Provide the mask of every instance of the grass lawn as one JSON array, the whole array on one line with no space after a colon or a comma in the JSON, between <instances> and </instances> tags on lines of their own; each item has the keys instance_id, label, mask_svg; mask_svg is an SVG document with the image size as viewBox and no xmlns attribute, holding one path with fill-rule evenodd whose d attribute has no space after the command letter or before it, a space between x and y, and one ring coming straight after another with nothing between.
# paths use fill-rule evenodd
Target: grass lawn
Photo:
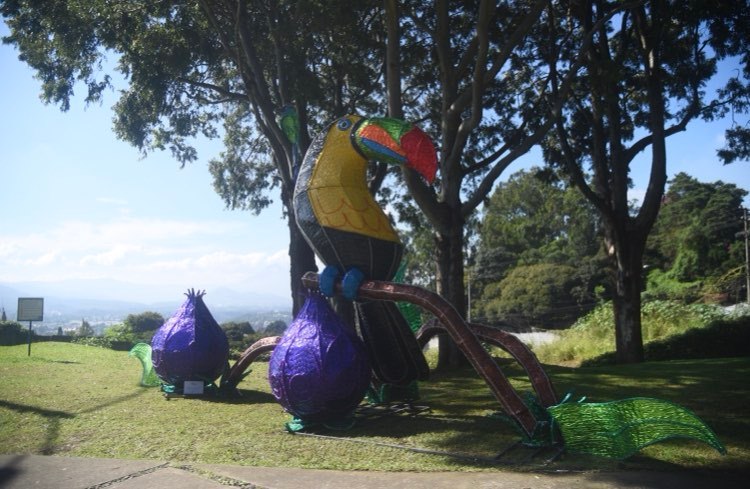
<instances>
[{"instance_id":1,"label":"grass lawn","mask_svg":"<svg viewBox=\"0 0 750 489\"><path fill-rule=\"evenodd\" d=\"M256 363L251 373L240 385L241 399L165 399L157 388L139 387L140 363L126 353L82 345L52 342L33 344L30 358L25 345L0 348L0 452L167 460L171 461L330 469L411 471L526 470L540 467L542 456L520 465L499 466L446 455L420 453L400 447L492 457L519 439L510 425L486 415L500 408L483 382L471 369L434 375L431 381L420 385L424 404L431 406L431 414L366 420L348 431L327 433L340 439L287 434L283 424L290 419L270 393L266 377L266 363ZM750 357L724 359L656 362L630 366L571 368L552 366L547 368L559 395L571 391L594 402L641 396L671 400L692 410L712 427L729 451L725 457L699 442L677 440L653 445L624 462L568 453L545 468L553 470L661 469L680 468L728 471L750 470L750 412L747 407L750 391ZM531 389L519 368L502 360L504 370L519 391ZM503 460L512 460L520 451L525 458L529 451L521 448Z\"/></svg>"}]
</instances>

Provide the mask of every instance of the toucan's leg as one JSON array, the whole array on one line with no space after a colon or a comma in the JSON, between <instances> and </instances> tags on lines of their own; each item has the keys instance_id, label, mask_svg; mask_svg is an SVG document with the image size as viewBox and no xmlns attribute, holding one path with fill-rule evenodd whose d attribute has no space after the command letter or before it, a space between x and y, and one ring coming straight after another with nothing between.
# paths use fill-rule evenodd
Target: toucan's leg
<instances>
[{"instance_id":1,"label":"toucan's leg","mask_svg":"<svg viewBox=\"0 0 750 489\"><path fill-rule=\"evenodd\" d=\"M364 273L356 267L349 268L342 279L342 284L343 294L345 298L351 301L355 300L360 286L365 278Z\"/></svg>"},{"instance_id":2,"label":"toucan's leg","mask_svg":"<svg viewBox=\"0 0 750 489\"><path fill-rule=\"evenodd\" d=\"M327 297L333 297L335 294L335 286L336 280L339 276L339 272L338 268L332 265L327 265L319 275L319 288L322 293Z\"/></svg>"}]
</instances>

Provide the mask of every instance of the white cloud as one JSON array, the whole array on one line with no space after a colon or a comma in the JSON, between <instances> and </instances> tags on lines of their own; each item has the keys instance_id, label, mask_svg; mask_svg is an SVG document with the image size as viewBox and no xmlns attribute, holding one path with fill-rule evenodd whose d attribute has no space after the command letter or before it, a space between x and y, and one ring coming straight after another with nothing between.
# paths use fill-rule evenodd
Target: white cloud
<instances>
[{"instance_id":1,"label":"white cloud","mask_svg":"<svg viewBox=\"0 0 750 489\"><path fill-rule=\"evenodd\" d=\"M26 260L25 263L31 266L39 267L42 266L46 266L51 264L55 262L58 253L54 251L51 251L32 259Z\"/></svg>"},{"instance_id":2,"label":"white cloud","mask_svg":"<svg viewBox=\"0 0 750 489\"><path fill-rule=\"evenodd\" d=\"M119 206L127 206L128 202L125 200L121 199L117 199L109 197L100 197L96 198L96 202L106 204L107 204Z\"/></svg>"},{"instance_id":3,"label":"white cloud","mask_svg":"<svg viewBox=\"0 0 750 489\"><path fill-rule=\"evenodd\" d=\"M33 234L20 235L0 234L0 282L14 282L104 278L140 284L177 284L193 287L240 287L246 290L257 290L284 295L288 294L289 259L285 249L268 250L263 248L252 228L242 221L199 221L137 218L122 216L110 222L97 223L80 220L62 222L54 228ZM258 245L257 249L249 248L254 244Z\"/></svg>"},{"instance_id":4,"label":"white cloud","mask_svg":"<svg viewBox=\"0 0 750 489\"><path fill-rule=\"evenodd\" d=\"M195 265L204 268L218 267L235 266L240 265L253 267L264 261L265 253L256 253L241 254L229 253L225 251L219 251L199 257L195 261Z\"/></svg>"},{"instance_id":5,"label":"white cloud","mask_svg":"<svg viewBox=\"0 0 750 489\"><path fill-rule=\"evenodd\" d=\"M4 242L0 242L0 258L4 257L8 257L12 255L17 251L18 247L18 243Z\"/></svg>"},{"instance_id":6,"label":"white cloud","mask_svg":"<svg viewBox=\"0 0 750 489\"><path fill-rule=\"evenodd\" d=\"M289 252L285 248L274 253L267 257L267 263L271 264L283 266L288 268L290 264Z\"/></svg>"},{"instance_id":7,"label":"white cloud","mask_svg":"<svg viewBox=\"0 0 750 489\"><path fill-rule=\"evenodd\" d=\"M81 266L95 265L104 266L114 265L116 263L121 261L128 255L140 251L143 247L132 245L117 245L109 250L96 254L84 256L79 262Z\"/></svg>"}]
</instances>

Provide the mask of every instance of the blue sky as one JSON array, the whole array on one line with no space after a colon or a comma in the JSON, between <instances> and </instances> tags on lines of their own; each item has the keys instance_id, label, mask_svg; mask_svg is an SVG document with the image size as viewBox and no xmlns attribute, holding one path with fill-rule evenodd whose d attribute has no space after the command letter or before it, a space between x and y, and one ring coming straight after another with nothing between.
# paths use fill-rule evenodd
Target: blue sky
<instances>
[{"instance_id":1,"label":"blue sky","mask_svg":"<svg viewBox=\"0 0 750 489\"><path fill-rule=\"evenodd\" d=\"M3 116L0 121L0 283L78 279L109 279L144 285L142 297L128 297L147 301L179 299L188 287L210 290L222 286L240 291L269 293L288 298L287 228L278 205L256 217L246 211L229 211L214 190L207 165L221 150L221 141L199 142L199 161L181 168L168 152L154 153L142 160L137 149L117 139L112 130L111 106L115 103L117 93L107 93L103 104L86 107L82 97L74 98L69 112L63 113L54 105L45 106L39 99L40 85L12 46L0 45L0 106ZM118 297L118 291L96 291L92 295ZM7 26L1 24L0 35L7 35Z\"/></svg>"},{"instance_id":2,"label":"blue sky","mask_svg":"<svg viewBox=\"0 0 750 489\"><path fill-rule=\"evenodd\" d=\"M111 108L118 94L106 93L103 104L86 107L82 96L73 99L70 111L63 114L57 106L46 106L39 100L39 83L11 46L0 45L0 106L3 115L0 128L0 283L43 282L71 279L110 279L144 286L142 296L121 298L151 301L179 298L186 288L210 289L224 287L244 292L264 292L288 298L287 230L278 204L257 217L246 211L229 211L213 189L207 165L221 150L221 141L205 141L198 143L199 160L181 169L169 153L153 153L143 160L135 148L117 139L112 131ZM729 121L693 125L685 132L668 139L669 177L681 170L706 183L723 179L750 191L750 163L742 162L723 167L714 156ZM632 167L636 186L630 196L637 199L647 182L648 160L644 158ZM505 176L538 162L532 154L505 171ZM91 291L92 295L118 297L117 289ZM7 27L0 23L0 35L7 35Z\"/></svg>"}]
</instances>

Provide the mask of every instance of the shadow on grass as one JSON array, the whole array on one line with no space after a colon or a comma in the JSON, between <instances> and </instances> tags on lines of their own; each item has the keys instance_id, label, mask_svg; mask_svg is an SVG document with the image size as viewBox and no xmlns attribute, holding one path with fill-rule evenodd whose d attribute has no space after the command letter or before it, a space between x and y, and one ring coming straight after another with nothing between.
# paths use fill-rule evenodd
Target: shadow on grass
<instances>
[{"instance_id":1,"label":"shadow on grass","mask_svg":"<svg viewBox=\"0 0 750 489\"><path fill-rule=\"evenodd\" d=\"M273 395L267 392L245 389L236 389L237 392L233 394L228 394L221 392L215 395L206 395L198 398L201 400L211 402L226 404L260 404L271 403L273 404L277 402Z\"/></svg>"},{"instance_id":2,"label":"shadow on grass","mask_svg":"<svg viewBox=\"0 0 750 489\"><path fill-rule=\"evenodd\" d=\"M712 428L726 445L744 449L750 429L750 419L745 414L749 389L746 380L750 374L749 358L724 358L699 361L681 360L620 366L575 368L545 366L560 396L572 391L575 400L585 396L589 402L608 402L633 397L646 397L668 400L691 410ZM521 436L510 423L486 416L489 411L499 411L500 407L481 378L471 368L444 374L436 372L428 382L419 383L423 399L415 404L429 405L434 412L414 416L394 415L377 418L358 419L357 425L347 432L318 430L316 434L347 442L369 443L446 456L446 463L457 466L474 463L487 464L499 453L520 440ZM624 461L566 452L561 456L565 470L615 469L672 471L685 469L684 464L661 461L647 454L637 454ZM543 463L547 455L536 456L530 449L518 448L495 463L502 465L511 465L520 470L533 469ZM504 372L520 392L531 390L523 371L511 365L501 365ZM747 466L742 462L726 461L715 468L719 471ZM672 445L681 445L683 441L677 440ZM702 470L715 470L704 466Z\"/></svg>"},{"instance_id":3,"label":"shadow on grass","mask_svg":"<svg viewBox=\"0 0 750 489\"><path fill-rule=\"evenodd\" d=\"M25 457L22 455L17 455L9 461L2 467L0 467L0 487L3 487L11 481L21 475L22 470L16 467L23 459Z\"/></svg>"},{"instance_id":4,"label":"shadow on grass","mask_svg":"<svg viewBox=\"0 0 750 489\"><path fill-rule=\"evenodd\" d=\"M529 447L520 443L520 436L507 424L497 419L479 416L450 417L423 413L414 417L399 415L359 419L354 427L346 431L340 431L321 428L296 435L319 438L332 443L352 443L389 448L426 455L441 457L446 464L458 467L476 466L487 467L505 466L520 470L529 470L543 468L561 453L561 446Z\"/></svg>"},{"instance_id":5,"label":"shadow on grass","mask_svg":"<svg viewBox=\"0 0 750 489\"><path fill-rule=\"evenodd\" d=\"M49 455L54 453L54 443L59 434L60 426L60 420L74 418L74 414L63 411L53 410L22 404L20 404L8 401L0 400L0 406L23 414L34 414L44 417L47 421L47 428L40 452L45 455Z\"/></svg>"},{"instance_id":6,"label":"shadow on grass","mask_svg":"<svg viewBox=\"0 0 750 489\"><path fill-rule=\"evenodd\" d=\"M46 419L46 433L39 452L43 455L51 455L56 453L56 441L59 435L60 429L60 423L62 419L72 419L81 414L91 413L115 404L143 395L147 389L143 390L119 397L93 407L72 413L71 412L48 409L29 405L0 400L0 407L6 408L15 412L25 414L33 414L41 416Z\"/></svg>"}]
</instances>

